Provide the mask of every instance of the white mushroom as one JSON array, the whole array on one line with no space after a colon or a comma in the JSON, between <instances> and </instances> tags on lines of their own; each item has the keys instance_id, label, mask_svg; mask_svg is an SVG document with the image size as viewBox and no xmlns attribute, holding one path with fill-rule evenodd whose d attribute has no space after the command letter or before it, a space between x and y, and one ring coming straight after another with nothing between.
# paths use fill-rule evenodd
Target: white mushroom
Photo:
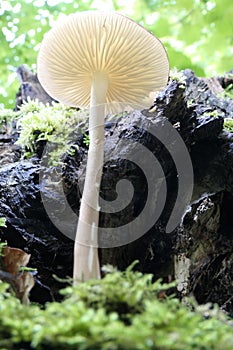
<instances>
[{"instance_id":1,"label":"white mushroom","mask_svg":"<svg viewBox=\"0 0 233 350\"><path fill-rule=\"evenodd\" d=\"M90 141L84 188L82 197L74 251L74 281L100 277L98 250L99 192L103 164L104 120L106 112L105 106L110 110L113 102L120 103L136 108L146 108L152 104L151 93L161 90L167 83L169 71L169 65L166 52L161 42L152 34L130 19L120 14L114 12L94 11L73 14L57 24L45 37L41 45L38 60L38 77L43 87L53 98L67 105L83 108L90 107L89 128Z\"/></svg>"}]
</instances>

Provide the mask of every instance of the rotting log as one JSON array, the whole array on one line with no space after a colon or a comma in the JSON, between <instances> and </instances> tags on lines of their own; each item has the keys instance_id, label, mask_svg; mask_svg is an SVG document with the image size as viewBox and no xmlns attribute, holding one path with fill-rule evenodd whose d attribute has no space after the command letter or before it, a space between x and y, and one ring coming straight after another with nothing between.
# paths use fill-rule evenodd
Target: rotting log
<instances>
[{"instance_id":1,"label":"rotting log","mask_svg":"<svg viewBox=\"0 0 233 350\"><path fill-rule=\"evenodd\" d=\"M171 79L166 89L157 96L155 103L149 110L126 113L114 119L107 117L105 127L105 162L101 188L101 194L107 201L116 200L116 185L121 179L131 181L134 189L133 199L125 209L115 214L101 213L100 221L101 227L118 226L128 222L139 215L146 201L148 188L144 174L138 166L128 160L135 149L128 145L139 143L148 148L159 162L166 176L167 192L166 204L160 217L143 236L134 240L132 232L132 242L122 246L99 250L101 264L111 263L122 270L134 260L140 260L136 268L144 272L154 273L155 278L171 279L176 274L174 261L184 258L186 271L180 271L187 278L185 287L180 286L181 293L192 292L199 302L215 302L232 314L233 310L233 302L231 292L233 281L233 220L231 211L233 199L233 153L232 149L233 135L223 129L224 118L233 117L233 100L218 93L226 86L227 77L220 77L211 81L196 77L192 71L186 69L182 74L182 81L178 79ZM43 302L57 296L57 291L62 285L53 279L53 274L63 278L72 274L73 241L62 234L51 222L41 201L41 193L50 200L51 193L56 192L56 186L44 189L40 187L39 176L41 151L30 160L21 160L15 148L13 140L9 137L9 151L11 155L9 163L4 162L0 170L0 213L7 218L7 228L1 228L0 237L12 246L18 247L31 254L31 266L38 268L37 283L31 294L33 299ZM148 133L144 131L151 124L161 123L166 117L182 137L190 153L194 172L194 188L192 200L186 213L175 230L169 234L164 231L176 199L178 182L175 164L164 146ZM69 205L78 216L78 205L81 195L79 190L84 180L87 148L81 141L81 135L76 142L80 148L75 157L67 156L62 170L63 186ZM67 224L74 235L78 217L72 221L67 218ZM63 207L67 205L62 197L56 196L57 207ZM6 139L1 144L1 150L6 151ZM40 95L34 96L40 100Z\"/></svg>"}]
</instances>

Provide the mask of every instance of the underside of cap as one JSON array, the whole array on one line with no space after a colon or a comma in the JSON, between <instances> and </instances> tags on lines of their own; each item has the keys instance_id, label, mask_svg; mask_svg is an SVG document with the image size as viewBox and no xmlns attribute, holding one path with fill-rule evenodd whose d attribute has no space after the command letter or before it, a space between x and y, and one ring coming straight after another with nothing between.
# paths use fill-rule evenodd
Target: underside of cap
<instances>
[{"instance_id":1,"label":"underside of cap","mask_svg":"<svg viewBox=\"0 0 233 350\"><path fill-rule=\"evenodd\" d=\"M55 99L67 105L84 108L89 107L92 82L93 77L98 71L107 76L109 83L105 102L110 105L114 103L123 102L133 108L142 108L149 107L151 103L150 93L160 90L166 86L169 72L169 64L166 52L161 42L144 28L128 18L115 12L89 11L74 14L69 16L64 20L58 23L50 32L46 34L40 48L37 65L39 80L47 92Z\"/></svg>"}]
</instances>

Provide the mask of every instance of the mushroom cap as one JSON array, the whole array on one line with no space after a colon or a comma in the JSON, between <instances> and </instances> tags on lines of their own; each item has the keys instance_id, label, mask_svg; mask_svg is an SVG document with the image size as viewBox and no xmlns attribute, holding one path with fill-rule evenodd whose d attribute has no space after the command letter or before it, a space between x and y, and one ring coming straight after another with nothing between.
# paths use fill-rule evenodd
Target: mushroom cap
<instances>
[{"instance_id":1,"label":"mushroom cap","mask_svg":"<svg viewBox=\"0 0 233 350\"><path fill-rule=\"evenodd\" d=\"M153 94L166 86L169 72L169 64L166 52L162 44L156 37L134 21L125 16L115 12L95 11L87 11L70 15L60 22L46 34L42 42L37 62L38 78L45 90L55 99L70 106L84 108L89 107L92 81L95 73L99 72L108 78L108 88L106 96L107 105L122 102L132 108L142 108L149 107L153 101Z\"/></svg>"}]
</instances>

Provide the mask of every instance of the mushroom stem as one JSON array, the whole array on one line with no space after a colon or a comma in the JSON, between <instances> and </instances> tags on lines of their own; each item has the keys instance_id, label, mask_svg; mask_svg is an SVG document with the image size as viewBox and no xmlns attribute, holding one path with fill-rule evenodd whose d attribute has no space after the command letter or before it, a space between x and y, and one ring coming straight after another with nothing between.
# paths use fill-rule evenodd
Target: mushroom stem
<instances>
[{"instance_id":1,"label":"mushroom stem","mask_svg":"<svg viewBox=\"0 0 233 350\"><path fill-rule=\"evenodd\" d=\"M108 87L108 79L106 74L102 72L96 72L93 77L92 81L90 106L89 129L89 136L90 140L83 193L81 201L78 224L76 234L74 249L74 264L73 277L74 285L81 281L85 281L91 278L100 278L100 267L98 253L98 235L99 213L99 192L102 174L104 150L104 122L105 114L106 94Z\"/></svg>"}]
</instances>

